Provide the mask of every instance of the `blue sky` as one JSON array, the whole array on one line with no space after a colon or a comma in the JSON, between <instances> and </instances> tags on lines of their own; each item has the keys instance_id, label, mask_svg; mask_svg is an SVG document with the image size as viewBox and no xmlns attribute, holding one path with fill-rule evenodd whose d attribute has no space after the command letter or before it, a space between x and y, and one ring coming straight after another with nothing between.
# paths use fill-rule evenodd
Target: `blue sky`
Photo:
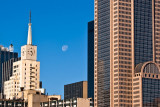
<instances>
[{"instance_id":1,"label":"blue sky","mask_svg":"<svg viewBox=\"0 0 160 107\"><path fill-rule=\"evenodd\" d=\"M40 77L43 84L43 88L46 88L47 92L52 95L53 94L59 94L63 96L64 85L67 84L76 82L84 80L87 80L87 22L94 20L94 0L1 0L0 3L0 45L7 47L12 43L14 46L16 52L20 53L20 48L27 43L27 36L29 17L29 11L32 10L32 26L33 44L38 46L38 59L41 63ZM64 47L62 52L62 46Z\"/></svg>"}]
</instances>

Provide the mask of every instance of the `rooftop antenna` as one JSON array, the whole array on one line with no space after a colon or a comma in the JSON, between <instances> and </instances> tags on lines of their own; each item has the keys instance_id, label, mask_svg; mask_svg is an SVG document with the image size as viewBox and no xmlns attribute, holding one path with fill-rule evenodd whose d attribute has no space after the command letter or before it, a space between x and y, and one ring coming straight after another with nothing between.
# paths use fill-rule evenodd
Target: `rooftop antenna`
<instances>
[{"instance_id":1,"label":"rooftop antenna","mask_svg":"<svg viewBox=\"0 0 160 107\"><path fill-rule=\"evenodd\" d=\"M29 22L28 26L29 24L28 32L28 36L27 45L32 45L32 36L31 23L31 12L30 10L29 18Z\"/></svg>"},{"instance_id":2,"label":"rooftop antenna","mask_svg":"<svg viewBox=\"0 0 160 107\"><path fill-rule=\"evenodd\" d=\"M29 21L30 24L31 22L31 11L30 9Z\"/></svg>"}]
</instances>

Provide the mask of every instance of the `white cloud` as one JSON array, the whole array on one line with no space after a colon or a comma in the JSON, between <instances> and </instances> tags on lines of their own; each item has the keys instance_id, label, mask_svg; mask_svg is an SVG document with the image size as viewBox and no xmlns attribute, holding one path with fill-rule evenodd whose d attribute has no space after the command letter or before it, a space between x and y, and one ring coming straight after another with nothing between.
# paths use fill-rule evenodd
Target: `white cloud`
<instances>
[{"instance_id":1,"label":"white cloud","mask_svg":"<svg viewBox=\"0 0 160 107\"><path fill-rule=\"evenodd\" d=\"M62 48L63 53L64 52L68 50L68 45L63 45Z\"/></svg>"}]
</instances>

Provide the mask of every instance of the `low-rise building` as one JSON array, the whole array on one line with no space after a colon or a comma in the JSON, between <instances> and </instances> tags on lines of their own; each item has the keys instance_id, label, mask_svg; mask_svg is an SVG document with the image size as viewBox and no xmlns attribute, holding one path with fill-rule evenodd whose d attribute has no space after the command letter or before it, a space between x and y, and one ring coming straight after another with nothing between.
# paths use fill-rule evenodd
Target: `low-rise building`
<instances>
[{"instance_id":1,"label":"low-rise building","mask_svg":"<svg viewBox=\"0 0 160 107\"><path fill-rule=\"evenodd\" d=\"M133 107L159 107L160 105L160 69L158 65L154 62L147 62L145 63L141 63L136 66L134 75L133 76Z\"/></svg>"},{"instance_id":2,"label":"low-rise building","mask_svg":"<svg viewBox=\"0 0 160 107\"><path fill-rule=\"evenodd\" d=\"M64 85L64 100L68 99L79 98L88 98L88 94L86 93L88 93L87 88L87 81L80 81L82 82L78 82L70 84Z\"/></svg>"},{"instance_id":3,"label":"low-rise building","mask_svg":"<svg viewBox=\"0 0 160 107\"><path fill-rule=\"evenodd\" d=\"M61 100L61 96L59 95L46 95L42 93L40 92L42 91L32 90L27 90L23 91L20 91L18 94L18 95L16 99L10 99L12 100L6 99L0 99L0 107L40 107L41 103L44 102L50 102L54 100L55 101Z\"/></svg>"},{"instance_id":4,"label":"low-rise building","mask_svg":"<svg viewBox=\"0 0 160 107\"><path fill-rule=\"evenodd\" d=\"M29 103L22 100L12 100L0 99L0 107L29 107L28 104Z\"/></svg>"},{"instance_id":5,"label":"low-rise building","mask_svg":"<svg viewBox=\"0 0 160 107\"><path fill-rule=\"evenodd\" d=\"M27 90L25 91L19 92L19 99L25 99L23 100L28 102L28 107L40 107L41 102L49 102L53 99L57 101L60 100L61 100L61 96L59 95L45 95L42 93L40 92L42 91L31 90Z\"/></svg>"},{"instance_id":6,"label":"low-rise building","mask_svg":"<svg viewBox=\"0 0 160 107\"><path fill-rule=\"evenodd\" d=\"M75 99L61 100L54 100L47 102L41 102L41 106L39 107L94 107L94 104L92 99L88 98L77 98Z\"/></svg>"}]
</instances>

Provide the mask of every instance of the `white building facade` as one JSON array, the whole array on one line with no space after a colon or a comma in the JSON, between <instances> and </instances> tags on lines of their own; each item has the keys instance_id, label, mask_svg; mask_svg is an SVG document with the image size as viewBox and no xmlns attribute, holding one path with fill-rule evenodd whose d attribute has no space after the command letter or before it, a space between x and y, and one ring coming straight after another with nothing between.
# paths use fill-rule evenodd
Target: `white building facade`
<instances>
[{"instance_id":1,"label":"white building facade","mask_svg":"<svg viewBox=\"0 0 160 107\"><path fill-rule=\"evenodd\" d=\"M23 90L34 89L39 89L40 73L40 63L41 62L37 61L37 46L32 45L32 37L31 24L31 20L29 23L28 36L28 38L27 45L21 47L21 60L13 63L13 76L9 78L11 79L8 81L4 82L4 94L6 97L6 99L13 99L18 97L18 92Z\"/></svg>"}]
</instances>

